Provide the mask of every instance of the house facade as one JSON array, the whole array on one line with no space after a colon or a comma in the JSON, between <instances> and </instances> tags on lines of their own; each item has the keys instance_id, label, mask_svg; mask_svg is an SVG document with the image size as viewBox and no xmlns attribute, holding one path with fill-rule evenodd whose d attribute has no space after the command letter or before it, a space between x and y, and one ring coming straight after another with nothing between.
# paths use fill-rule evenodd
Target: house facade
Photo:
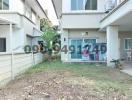
<instances>
[{"instance_id":1,"label":"house facade","mask_svg":"<svg viewBox=\"0 0 132 100\"><path fill-rule=\"evenodd\" d=\"M40 19L45 18L47 19L47 16L45 12L42 8L37 0L1 0L0 3L0 52L5 52L7 53L12 51L17 52L24 52L24 49L23 49L25 45L37 45L39 41L40 43L41 41L40 37L42 33L40 30Z\"/></svg>"},{"instance_id":2,"label":"house facade","mask_svg":"<svg viewBox=\"0 0 132 100\"><path fill-rule=\"evenodd\" d=\"M48 20L47 15L42 8L37 0L0 0L0 86L4 85L10 81L10 80L14 80L15 76L18 75L26 70L32 66L42 62L44 58L43 54L39 52L40 53L28 53L28 54L24 52L24 47L27 45L33 47L33 45L38 45L38 43L42 42L41 38L40 37L42 33L40 30L40 19L44 18Z\"/></svg>"},{"instance_id":3,"label":"house facade","mask_svg":"<svg viewBox=\"0 0 132 100\"><path fill-rule=\"evenodd\" d=\"M56 11L56 13L59 19L61 32L62 48L66 48L67 52L61 52L61 60L64 62L107 62L108 67L113 65L111 62L114 58L115 60L120 59L127 59L131 57L132 41L132 19L131 21L132 15L132 0L52 0L54 6Z\"/></svg>"}]
</instances>

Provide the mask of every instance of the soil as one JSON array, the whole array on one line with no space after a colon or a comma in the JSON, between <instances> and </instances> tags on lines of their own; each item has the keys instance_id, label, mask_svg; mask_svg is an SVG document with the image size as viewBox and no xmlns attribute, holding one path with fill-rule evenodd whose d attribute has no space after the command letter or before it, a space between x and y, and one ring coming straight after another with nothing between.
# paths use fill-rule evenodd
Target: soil
<instances>
[{"instance_id":1,"label":"soil","mask_svg":"<svg viewBox=\"0 0 132 100\"><path fill-rule=\"evenodd\" d=\"M111 92L107 94L102 92L103 93L98 92L94 87L94 81L84 77L78 77L71 72L69 71L44 71L46 72L33 73L35 74L27 75L23 75L16 78L17 79L11 82L5 87L0 89L0 100L129 100L126 97L117 93Z\"/></svg>"}]
</instances>

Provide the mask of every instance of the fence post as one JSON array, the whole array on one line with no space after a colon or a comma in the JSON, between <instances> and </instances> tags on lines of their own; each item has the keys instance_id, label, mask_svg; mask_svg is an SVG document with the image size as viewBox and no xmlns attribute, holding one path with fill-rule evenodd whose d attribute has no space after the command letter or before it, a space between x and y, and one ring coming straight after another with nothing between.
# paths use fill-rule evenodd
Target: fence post
<instances>
[{"instance_id":1,"label":"fence post","mask_svg":"<svg viewBox=\"0 0 132 100\"><path fill-rule=\"evenodd\" d=\"M33 67L35 64L35 60L33 50L32 52L32 61L33 65L32 63Z\"/></svg>"},{"instance_id":2,"label":"fence post","mask_svg":"<svg viewBox=\"0 0 132 100\"><path fill-rule=\"evenodd\" d=\"M11 79L14 80L14 68L13 70L14 66L13 68L14 59L14 55L12 51L11 53Z\"/></svg>"},{"instance_id":3,"label":"fence post","mask_svg":"<svg viewBox=\"0 0 132 100\"><path fill-rule=\"evenodd\" d=\"M13 54L14 56L13 51L13 38L12 40L13 36L12 37L13 33L13 24L11 23L9 24L10 32L9 31L10 39L10 46L11 58L11 79L14 80L14 71L13 67L14 69L13 64L14 59Z\"/></svg>"}]
</instances>

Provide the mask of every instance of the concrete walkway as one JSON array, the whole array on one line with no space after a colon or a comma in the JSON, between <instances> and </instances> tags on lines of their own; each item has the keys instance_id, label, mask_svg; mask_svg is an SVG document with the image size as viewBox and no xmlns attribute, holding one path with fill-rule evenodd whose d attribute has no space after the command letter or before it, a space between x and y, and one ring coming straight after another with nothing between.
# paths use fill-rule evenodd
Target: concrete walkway
<instances>
[{"instance_id":1,"label":"concrete walkway","mask_svg":"<svg viewBox=\"0 0 132 100\"><path fill-rule=\"evenodd\" d=\"M130 75L132 75L132 62L126 62L124 65L124 69L121 71Z\"/></svg>"}]
</instances>

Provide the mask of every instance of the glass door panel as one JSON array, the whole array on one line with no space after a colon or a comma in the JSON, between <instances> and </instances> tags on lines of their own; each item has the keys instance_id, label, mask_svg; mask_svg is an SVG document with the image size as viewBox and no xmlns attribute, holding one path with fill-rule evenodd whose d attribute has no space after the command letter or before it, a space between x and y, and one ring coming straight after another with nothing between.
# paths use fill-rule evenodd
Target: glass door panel
<instances>
[{"instance_id":1,"label":"glass door panel","mask_svg":"<svg viewBox=\"0 0 132 100\"><path fill-rule=\"evenodd\" d=\"M82 39L72 39L71 42L70 48L71 47L75 48L73 49L75 50L71 52L71 59L82 59L81 49L82 47Z\"/></svg>"}]
</instances>

